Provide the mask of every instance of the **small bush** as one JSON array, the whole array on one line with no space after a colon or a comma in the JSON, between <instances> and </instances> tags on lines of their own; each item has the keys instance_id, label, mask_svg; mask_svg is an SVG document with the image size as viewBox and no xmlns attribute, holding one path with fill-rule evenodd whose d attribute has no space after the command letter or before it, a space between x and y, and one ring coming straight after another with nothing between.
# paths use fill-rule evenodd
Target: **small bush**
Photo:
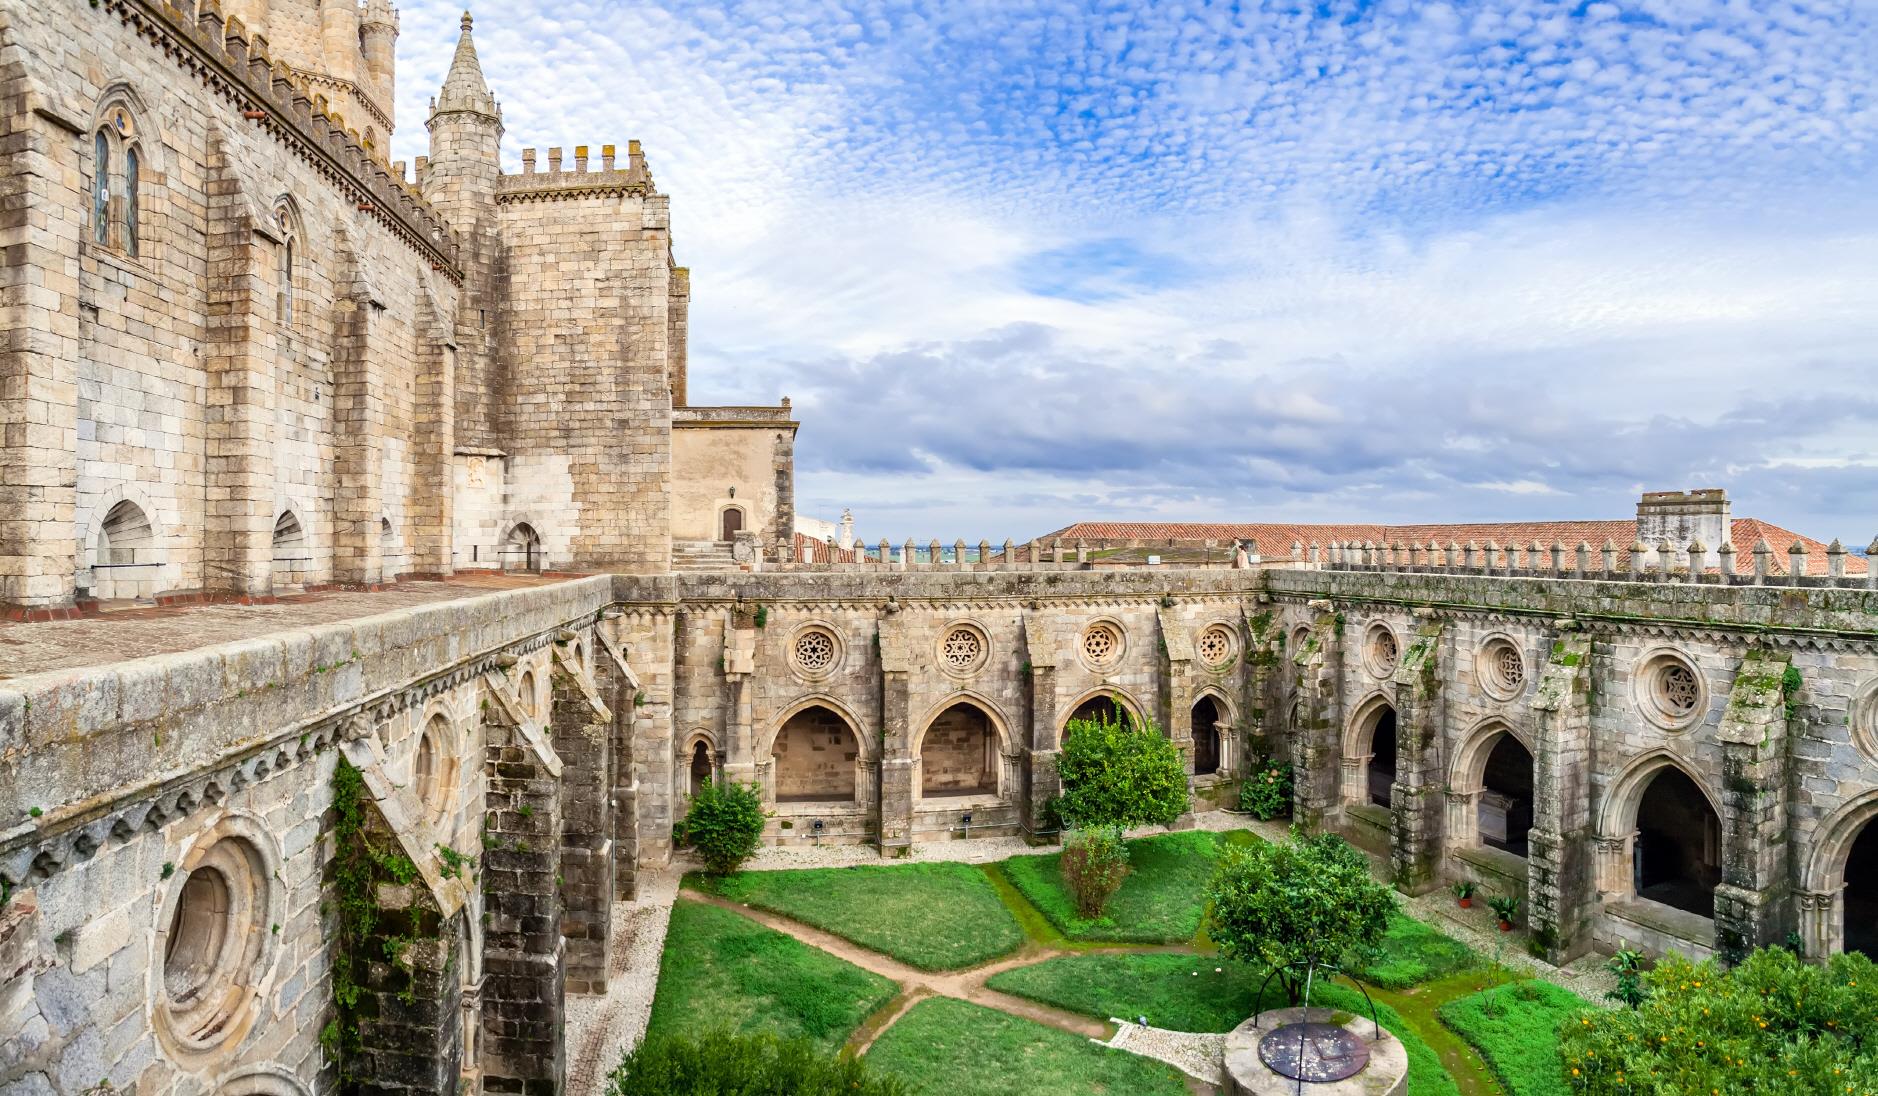
<instances>
[{"instance_id":1,"label":"small bush","mask_svg":"<svg viewBox=\"0 0 1878 1096\"><path fill-rule=\"evenodd\" d=\"M762 807L760 791L755 784L723 784L706 781L694 798L683 823L683 835L698 852L708 871L719 876L734 872L761 847L761 836L766 816Z\"/></svg>"},{"instance_id":2,"label":"small bush","mask_svg":"<svg viewBox=\"0 0 1878 1096\"><path fill-rule=\"evenodd\" d=\"M1241 784L1239 809L1264 821L1288 815L1292 809L1293 795L1293 766L1288 762L1281 762L1274 758L1263 758L1255 765L1252 772Z\"/></svg>"},{"instance_id":3,"label":"small bush","mask_svg":"<svg viewBox=\"0 0 1878 1096\"><path fill-rule=\"evenodd\" d=\"M826 1054L806 1040L783 1040L771 1035L734 1035L721 1031L695 1037L651 1035L625 1057L609 1078L609 1096L678 1096L705 1092L726 1096L904 1096L909 1090L897 1079L873 1073L865 1063L851 1056Z\"/></svg>"},{"instance_id":4,"label":"small bush","mask_svg":"<svg viewBox=\"0 0 1878 1096\"><path fill-rule=\"evenodd\" d=\"M1129 855L1119 827L1105 826L1072 831L1065 839L1059 868L1074 899L1079 915L1085 918L1098 918L1129 872Z\"/></svg>"},{"instance_id":5,"label":"small bush","mask_svg":"<svg viewBox=\"0 0 1878 1096\"><path fill-rule=\"evenodd\" d=\"M1071 720L1058 765L1064 789L1057 805L1064 824L1071 826L1112 826L1170 825L1190 808L1189 785L1184 759L1172 742L1152 723L1119 722L1106 716L1096 721Z\"/></svg>"}]
</instances>

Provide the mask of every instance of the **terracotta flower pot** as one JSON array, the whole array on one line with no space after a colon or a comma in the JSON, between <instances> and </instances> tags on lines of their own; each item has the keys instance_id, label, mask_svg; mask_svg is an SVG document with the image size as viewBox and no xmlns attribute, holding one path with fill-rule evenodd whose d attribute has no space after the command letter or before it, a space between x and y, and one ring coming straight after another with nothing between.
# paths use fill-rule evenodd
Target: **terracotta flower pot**
<instances>
[{"instance_id":1,"label":"terracotta flower pot","mask_svg":"<svg viewBox=\"0 0 1878 1096\"><path fill-rule=\"evenodd\" d=\"M1463 909L1468 909L1472 908L1473 900L1471 897L1459 897L1459 907Z\"/></svg>"},{"instance_id":2,"label":"terracotta flower pot","mask_svg":"<svg viewBox=\"0 0 1878 1096\"><path fill-rule=\"evenodd\" d=\"M1509 932L1513 931L1513 924L1507 920L1499 920L1499 927L1502 932Z\"/></svg>"}]
</instances>

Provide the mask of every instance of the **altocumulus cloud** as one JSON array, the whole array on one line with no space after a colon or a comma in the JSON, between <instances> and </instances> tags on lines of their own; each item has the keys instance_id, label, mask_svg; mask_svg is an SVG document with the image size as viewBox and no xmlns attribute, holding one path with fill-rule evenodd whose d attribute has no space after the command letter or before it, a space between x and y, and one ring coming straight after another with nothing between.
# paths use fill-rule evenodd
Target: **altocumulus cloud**
<instances>
[{"instance_id":1,"label":"altocumulus cloud","mask_svg":"<svg viewBox=\"0 0 1878 1096\"><path fill-rule=\"evenodd\" d=\"M514 1L476 13L484 67L506 110L507 149L642 139L662 188L672 194L679 259L693 268L693 398L701 402L795 398L802 413L800 504L808 512L854 506L870 536L1030 535L1076 517L1387 520L1620 515L1637 488L1727 484L1744 511L1863 541L1878 507L1878 201L1878 26L1862 3L1255 3L859 2L631 3ZM402 9L399 155L422 153L424 106L447 68L458 8L424 1Z\"/></svg>"}]
</instances>

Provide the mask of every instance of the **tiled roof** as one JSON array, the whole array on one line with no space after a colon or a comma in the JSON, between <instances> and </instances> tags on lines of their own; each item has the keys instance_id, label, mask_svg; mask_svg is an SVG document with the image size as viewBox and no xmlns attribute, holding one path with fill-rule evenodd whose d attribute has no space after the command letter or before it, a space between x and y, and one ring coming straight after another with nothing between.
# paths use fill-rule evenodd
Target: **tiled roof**
<instances>
[{"instance_id":1,"label":"tiled roof","mask_svg":"<svg viewBox=\"0 0 1878 1096\"><path fill-rule=\"evenodd\" d=\"M851 563L859 561L856 549L841 549L837 544L819 539L797 532L795 535L795 560L802 560L804 545L808 546L810 550L809 562L818 563Z\"/></svg>"},{"instance_id":2,"label":"tiled roof","mask_svg":"<svg viewBox=\"0 0 1878 1096\"><path fill-rule=\"evenodd\" d=\"M1628 568L1629 550L1637 537L1635 520L1390 525L1370 524L1078 522L1041 538L1045 545L1060 537L1065 544L1137 541L1144 544L1251 541L1263 560L1293 560L1293 544L1326 546L1334 541L1377 544L1473 544L1484 547L1490 540L1501 547L1562 544L1571 550L1584 541L1597 553L1608 539L1619 551L1618 567ZM1808 574L1823 575L1827 572L1826 544L1756 518L1733 519L1731 533L1739 571L1746 573L1752 566L1752 548L1764 538L1783 574L1787 568L1789 548L1796 541L1805 549ZM1865 574L1866 562L1858 556L1846 556L1847 574Z\"/></svg>"}]
</instances>

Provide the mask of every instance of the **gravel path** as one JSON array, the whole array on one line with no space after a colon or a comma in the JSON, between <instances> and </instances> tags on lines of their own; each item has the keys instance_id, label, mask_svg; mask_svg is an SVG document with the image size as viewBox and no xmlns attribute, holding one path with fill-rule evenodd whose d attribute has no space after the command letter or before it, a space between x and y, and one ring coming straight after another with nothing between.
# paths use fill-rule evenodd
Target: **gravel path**
<instances>
[{"instance_id":1,"label":"gravel path","mask_svg":"<svg viewBox=\"0 0 1878 1096\"><path fill-rule=\"evenodd\" d=\"M630 1047L635 1046L645 1032L657 983L660 959L681 874L677 867L639 873L639 898L613 904L612 929L614 947L608 977L608 992L603 996L568 996L565 1002L567 1041L571 1054L568 1073L568 1091L585 1094L600 1092L604 1081Z\"/></svg>"},{"instance_id":2,"label":"gravel path","mask_svg":"<svg viewBox=\"0 0 1878 1096\"><path fill-rule=\"evenodd\" d=\"M1142 1025L1133 1021L1116 1018L1111 1021L1118 1026L1115 1034L1105 1045L1166 1062L1191 1077L1211 1085L1224 1085L1226 1080L1223 1058L1226 1035L1222 1033L1189 1033Z\"/></svg>"}]
</instances>

